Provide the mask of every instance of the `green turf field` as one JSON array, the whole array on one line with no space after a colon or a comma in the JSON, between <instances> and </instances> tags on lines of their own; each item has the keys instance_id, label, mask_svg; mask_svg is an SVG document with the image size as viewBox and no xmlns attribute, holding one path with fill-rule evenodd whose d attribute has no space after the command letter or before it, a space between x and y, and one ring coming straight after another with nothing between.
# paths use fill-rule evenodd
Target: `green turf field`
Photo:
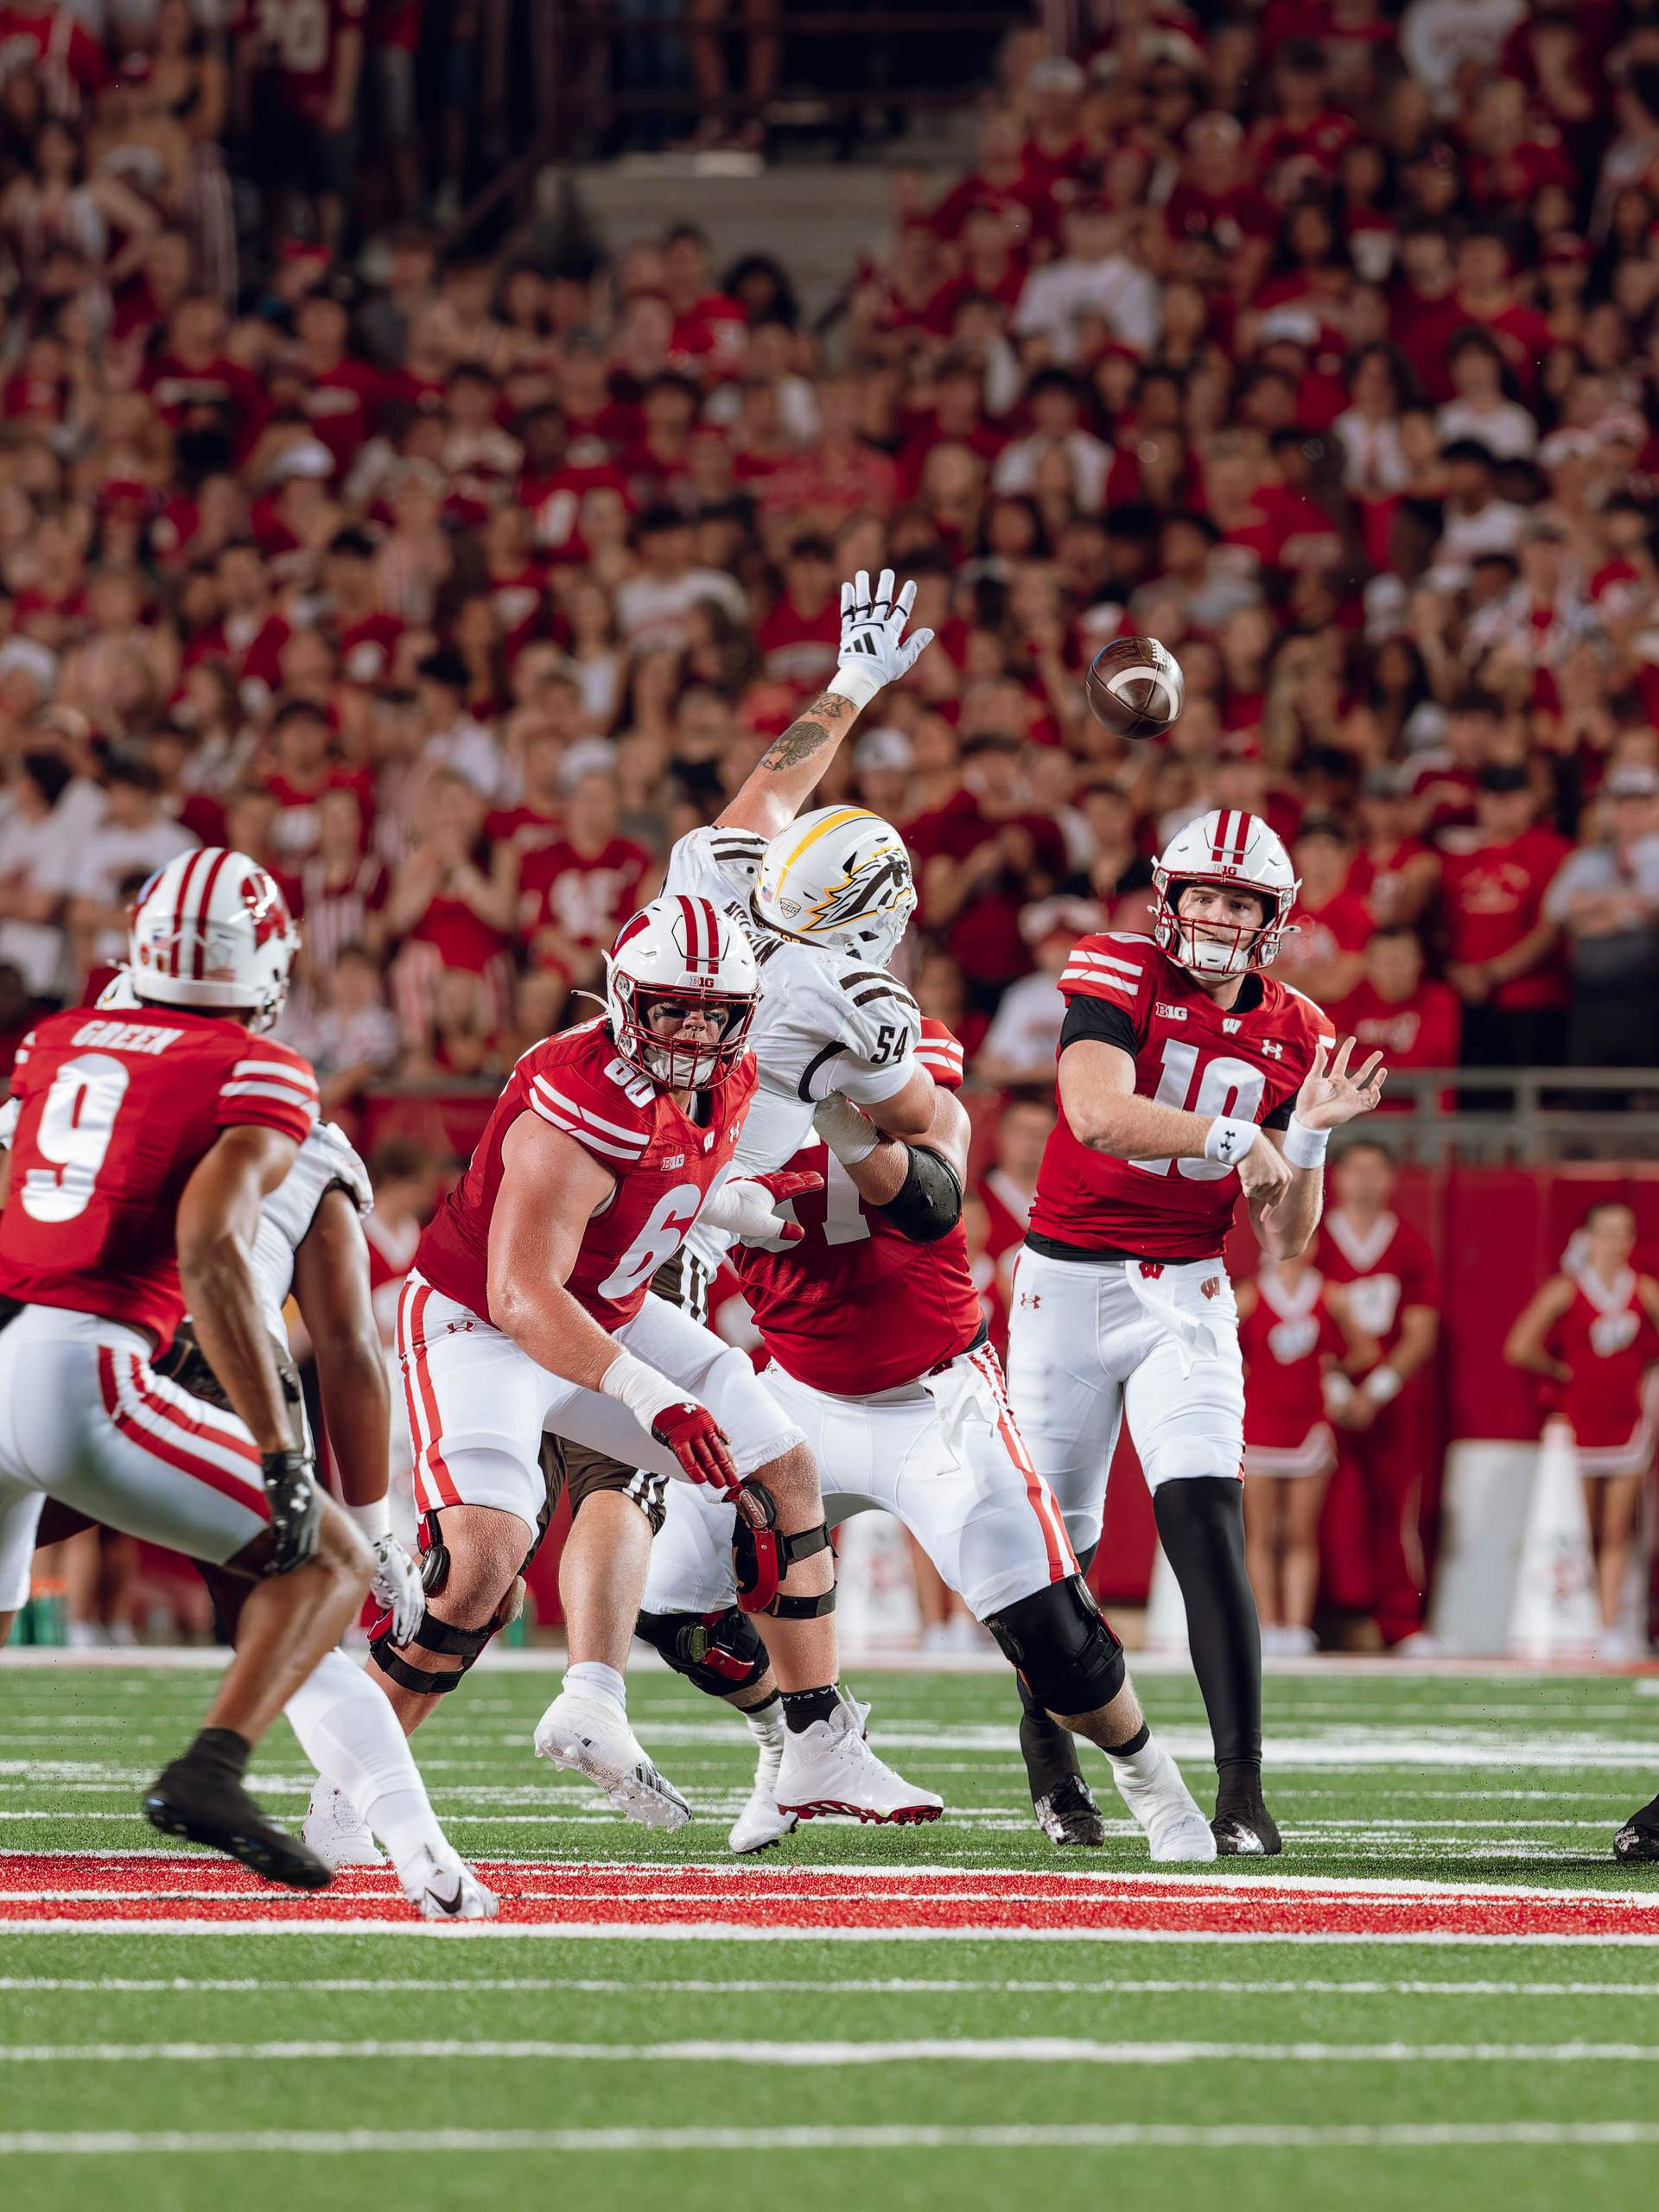
<instances>
[{"instance_id":1,"label":"green turf field","mask_svg":"<svg viewBox=\"0 0 1659 2212\"><path fill-rule=\"evenodd\" d=\"M324 2190L395 2206L650 2206L955 2207L1201 2193L1239 2208L1560 2207L1590 2191L1649 2193L1659 2145L1659 1870L1618 1870L1607 1853L1612 1829L1659 1780L1659 1678L1293 1672L1268 1679L1270 1793L1288 1848L1272 1866L1153 1871L1127 1821L1101 1853L1055 1854L1029 1824L1006 1682L998 1674L855 1675L879 1744L950 1808L934 1828L892 1832L820 1823L758 1862L732 1862L723 1840L750 1773L747 1735L661 1671L640 1671L631 1693L639 1733L695 1805L691 1827L665 1838L620 1823L585 1785L537 1766L527 1741L556 1675L486 1667L419 1738L434 1801L463 1852L502 1862L503 1922L480 1936L391 1921L331 1927L238 1874L236 1902L207 1856L115 1859L158 1840L134 1815L137 1790L194 1726L210 1679L202 1673L0 1665L0 2204L9 2212L285 2208ZM1185 1673L1144 1674L1147 1707L1205 1797L1206 1737ZM307 1783L285 1733L257 1770L262 1796L297 1819ZM360 1909L334 1890L314 1903L353 1920ZM381 1877L352 1891L391 1910ZM1465 1940L1477 1903L1486 1940Z\"/></svg>"}]
</instances>

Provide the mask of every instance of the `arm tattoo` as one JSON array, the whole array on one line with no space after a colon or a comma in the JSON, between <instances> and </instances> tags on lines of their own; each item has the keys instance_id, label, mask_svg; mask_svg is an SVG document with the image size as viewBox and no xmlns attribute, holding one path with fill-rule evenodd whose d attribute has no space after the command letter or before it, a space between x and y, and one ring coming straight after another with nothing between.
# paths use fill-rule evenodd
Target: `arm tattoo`
<instances>
[{"instance_id":1,"label":"arm tattoo","mask_svg":"<svg viewBox=\"0 0 1659 2212\"><path fill-rule=\"evenodd\" d=\"M766 769L779 771L799 766L840 734L838 726L851 716L851 702L827 691L812 701L803 715L783 733L759 765Z\"/></svg>"}]
</instances>

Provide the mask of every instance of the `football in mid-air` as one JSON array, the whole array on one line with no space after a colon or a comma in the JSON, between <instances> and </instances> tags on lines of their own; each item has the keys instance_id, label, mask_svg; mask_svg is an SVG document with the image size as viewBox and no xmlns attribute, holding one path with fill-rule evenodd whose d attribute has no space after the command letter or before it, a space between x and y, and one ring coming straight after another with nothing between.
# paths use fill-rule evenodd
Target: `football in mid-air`
<instances>
[{"instance_id":1,"label":"football in mid-air","mask_svg":"<svg viewBox=\"0 0 1659 2212\"><path fill-rule=\"evenodd\" d=\"M1178 719L1183 709L1185 690L1183 673L1173 656L1157 640L1144 637L1113 639L1094 658L1084 679L1085 697L1096 720L1108 729L1128 738L1144 739L1160 734Z\"/></svg>"}]
</instances>

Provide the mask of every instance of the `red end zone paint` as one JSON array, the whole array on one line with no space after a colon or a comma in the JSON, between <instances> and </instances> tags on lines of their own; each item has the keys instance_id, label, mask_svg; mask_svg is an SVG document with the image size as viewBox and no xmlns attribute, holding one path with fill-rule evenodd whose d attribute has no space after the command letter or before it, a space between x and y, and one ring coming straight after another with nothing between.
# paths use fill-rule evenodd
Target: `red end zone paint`
<instances>
[{"instance_id":1,"label":"red end zone paint","mask_svg":"<svg viewBox=\"0 0 1659 2212\"><path fill-rule=\"evenodd\" d=\"M480 1865L509 1923L652 1926L720 1925L799 1930L1029 1929L1056 1936L1100 1930L1199 1936L1214 1934L1466 1936L1561 1936L1606 1939L1659 1933L1654 1901L1579 1893L1554 1897L1449 1889L1400 1892L1355 1885L1281 1889L1243 1879L1210 1888L1202 1878L1115 1879L1027 1872L874 1871L860 1875L788 1866L737 1872L701 1866L636 1866L505 1860ZM175 1922L289 1921L307 1925L381 1921L409 1926L411 1917L389 1870L342 1869L327 1892L302 1895L263 1882L239 1868L208 1856L90 1858L67 1853L15 1853L0 1861L0 1930L9 1922L126 1921L158 1929Z\"/></svg>"}]
</instances>

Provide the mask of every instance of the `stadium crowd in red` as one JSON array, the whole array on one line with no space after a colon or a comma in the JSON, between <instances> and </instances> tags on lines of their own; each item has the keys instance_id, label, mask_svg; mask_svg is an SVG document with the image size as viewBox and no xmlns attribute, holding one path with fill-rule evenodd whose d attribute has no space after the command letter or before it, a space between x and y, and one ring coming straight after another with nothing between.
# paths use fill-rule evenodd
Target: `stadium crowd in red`
<instances>
[{"instance_id":1,"label":"stadium crowd in red","mask_svg":"<svg viewBox=\"0 0 1659 2212\"><path fill-rule=\"evenodd\" d=\"M1057 964L1084 929L1143 926L1150 855L1182 821L1211 804L1263 810L1290 841L1304 885L1300 927L1280 967L1395 1065L1659 1063L1659 23L1643 5L1522 6L1521 0L1277 0L1200 24L1179 6L1119 0L1076 60L1012 40L964 177L894 170L892 213L825 328L806 327L757 210L756 252L719 272L695 230L673 229L596 270L437 259L430 230L366 226L417 192L404 112L414 6L329 0L326 41L302 0L264 0L216 29L186 0L111 0L106 16L23 0L0 11L0 240L10 279L0 394L0 1024L16 1031L27 1001L73 995L114 951L130 889L188 838L228 836L276 869L304 919L308 969L288 1025L342 1103L371 1078L490 1076L560 1017L681 829L705 817L834 665L838 578L892 562L940 639L832 779L906 828L924 900L905 962L928 1009L956 1022L985 1084L1046 1083L1059 1019ZM1102 640L1135 629L1161 637L1185 665L1188 708L1166 742L1128 746L1089 719L1078 679ZM353 162L353 145L403 148L392 166Z\"/></svg>"}]
</instances>

